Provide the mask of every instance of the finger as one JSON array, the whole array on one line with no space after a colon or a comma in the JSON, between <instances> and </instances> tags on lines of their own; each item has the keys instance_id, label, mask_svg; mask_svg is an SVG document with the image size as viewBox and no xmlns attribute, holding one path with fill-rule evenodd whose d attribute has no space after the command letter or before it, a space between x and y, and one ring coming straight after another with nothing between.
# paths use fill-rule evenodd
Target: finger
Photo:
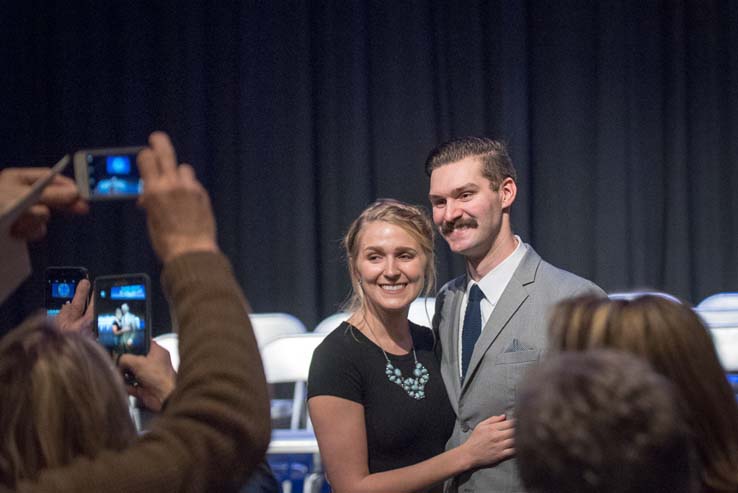
<instances>
[{"instance_id":1,"label":"finger","mask_svg":"<svg viewBox=\"0 0 738 493\"><path fill-rule=\"evenodd\" d=\"M155 341L152 339L150 342L150 346L148 356L160 359L164 357L169 357L169 352Z\"/></svg>"},{"instance_id":2,"label":"finger","mask_svg":"<svg viewBox=\"0 0 738 493\"><path fill-rule=\"evenodd\" d=\"M177 169L179 176L183 181L188 182L197 182L197 181L194 169L191 165L187 164L181 164Z\"/></svg>"},{"instance_id":3,"label":"finger","mask_svg":"<svg viewBox=\"0 0 738 493\"><path fill-rule=\"evenodd\" d=\"M500 446L501 446L503 450L512 449L514 448L514 440L515 439L511 438L500 442Z\"/></svg>"},{"instance_id":4,"label":"finger","mask_svg":"<svg viewBox=\"0 0 738 493\"><path fill-rule=\"evenodd\" d=\"M50 168L44 167L25 167L23 168L10 168L3 170L3 177L8 177L9 181L18 184L31 185L41 178L47 176L50 171Z\"/></svg>"},{"instance_id":5,"label":"finger","mask_svg":"<svg viewBox=\"0 0 738 493\"><path fill-rule=\"evenodd\" d=\"M143 389L139 386L128 384L125 383L125 378L124 380L124 386L126 391L129 396L132 396L140 400L143 400L142 396L143 392Z\"/></svg>"},{"instance_id":6,"label":"finger","mask_svg":"<svg viewBox=\"0 0 738 493\"><path fill-rule=\"evenodd\" d=\"M82 279L77 286L70 306L76 316L75 318L79 318L83 315L89 294L91 285L88 279Z\"/></svg>"},{"instance_id":7,"label":"finger","mask_svg":"<svg viewBox=\"0 0 738 493\"><path fill-rule=\"evenodd\" d=\"M515 450L514 448L511 448L503 450L499 453L499 460L502 460L507 459L514 456L515 454Z\"/></svg>"},{"instance_id":8,"label":"finger","mask_svg":"<svg viewBox=\"0 0 738 493\"><path fill-rule=\"evenodd\" d=\"M122 371L129 370L135 374L140 367L145 363L145 357L126 353L127 354L123 354L118 358L117 365Z\"/></svg>"},{"instance_id":9,"label":"finger","mask_svg":"<svg viewBox=\"0 0 738 493\"><path fill-rule=\"evenodd\" d=\"M514 422L512 421L503 421L505 422L498 423L494 425L494 428L501 431L506 430L514 430Z\"/></svg>"},{"instance_id":10,"label":"finger","mask_svg":"<svg viewBox=\"0 0 738 493\"><path fill-rule=\"evenodd\" d=\"M479 423L481 424L486 423L496 423L501 422L506 420L504 413L503 415L495 415L488 418Z\"/></svg>"},{"instance_id":11,"label":"finger","mask_svg":"<svg viewBox=\"0 0 738 493\"><path fill-rule=\"evenodd\" d=\"M157 163L157 158L153 151L149 148L145 148L138 153L137 159L137 163L139 170L139 172L145 184L148 181L156 180L160 175Z\"/></svg>"},{"instance_id":12,"label":"finger","mask_svg":"<svg viewBox=\"0 0 738 493\"><path fill-rule=\"evenodd\" d=\"M25 211L21 217L26 217L30 220L38 221L40 223L46 223L49 219L51 214L50 210L46 205L42 204L34 204Z\"/></svg>"},{"instance_id":13,"label":"finger","mask_svg":"<svg viewBox=\"0 0 738 493\"><path fill-rule=\"evenodd\" d=\"M501 443L507 440L514 439L514 430L499 430L494 432L494 442Z\"/></svg>"},{"instance_id":14,"label":"finger","mask_svg":"<svg viewBox=\"0 0 738 493\"><path fill-rule=\"evenodd\" d=\"M85 313L86 317L88 314L92 319L94 312L94 296L93 296L89 298L89 302L86 309Z\"/></svg>"},{"instance_id":15,"label":"finger","mask_svg":"<svg viewBox=\"0 0 738 493\"><path fill-rule=\"evenodd\" d=\"M46 224L50 217L50 211L45 205L39 204L32 206L21 215L12 226L11 231L12 235L16 237L31 241L37 240L43 237L46 233Z\"/></svg>"},{"instance_id":16,"label":"finger","mask_svg":"<svg viewBox=\"0 0 738 493\"><path fill-rule=\"evenodd\" d=\"M65 181L54 182L45 187L40 198L40 202L51 207L65 208L77 202L79 198L79 193L76 184L67 178L65 178Z\"/></svg>"},{"instance_id":17,"label":"finger","mask_svg":"<svg viewBox=\"0 0 738 493\"><path fill-rule=\"evenodd\" d=\"M162 174L169 175L176 173L177 165L176 155L172 144L167 134L166 133L157 131L158 132L153 132L149 138L150 145L156 154L159 168Z\"/></svg>"}]
</instances>

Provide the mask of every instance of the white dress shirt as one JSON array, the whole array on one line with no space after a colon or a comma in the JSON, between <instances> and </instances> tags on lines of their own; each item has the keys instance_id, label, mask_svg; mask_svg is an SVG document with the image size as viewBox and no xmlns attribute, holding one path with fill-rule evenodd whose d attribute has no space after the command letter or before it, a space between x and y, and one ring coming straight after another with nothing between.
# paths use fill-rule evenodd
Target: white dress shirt
<instances>
[{"instance_id":1,"label":"white dress shirt","mask_svg":"<svg viewBox=\"0 0 738 493\"><path fill-rule=\"evenodd\" d=\"M468 276L469 280L461 304L459 319L458 348L458 363L459 375L462 371L462 337L464 318L470 290L474 284L478 284L484 298L480 301L480 308L482 319L482 332L486 324L503 292L528 249L528 248L516 234L515 239L517 243L515 250L505 259L487 274L477 283Z\"/></svg>"}]
</instances>

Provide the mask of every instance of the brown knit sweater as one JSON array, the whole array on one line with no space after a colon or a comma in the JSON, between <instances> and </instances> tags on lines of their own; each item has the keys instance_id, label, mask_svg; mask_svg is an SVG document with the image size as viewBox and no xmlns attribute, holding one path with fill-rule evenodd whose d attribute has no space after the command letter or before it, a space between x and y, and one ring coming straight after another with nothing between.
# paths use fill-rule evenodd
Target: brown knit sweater
<instances>
[{"instance_id":1,"label":"brown knit sweater","mask_svg":"<svg viewBox=\"0 0 738 493\"><path fill-rule=\"evenodd\" d=\"M245 477L263 457L270 438L270 427L268 397L262 365L242 294L233 276L227 259L223 255L201 252L179 256L165 265L162 275L162 282L178 322L181 358L176 389L169 398L165 411L153 424L151 430L125 450L104 452L93 459L80 458L68 466L44 471L35 482L18 483L17 492L61 492L132 493L220 491L231 480Z\"/></svg>"}]
</instances>

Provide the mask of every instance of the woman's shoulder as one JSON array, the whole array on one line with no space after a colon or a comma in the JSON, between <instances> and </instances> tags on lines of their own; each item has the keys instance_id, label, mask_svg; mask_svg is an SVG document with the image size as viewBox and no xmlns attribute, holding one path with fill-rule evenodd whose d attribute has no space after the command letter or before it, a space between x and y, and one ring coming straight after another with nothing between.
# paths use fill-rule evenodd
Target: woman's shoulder
<instances>
[{"instance_id":1,"label":"woman's shoulder","mask_svg":"<svg viewBox=\"0 0 738 493\"><path fill-rule=\"evenodd\" d=\"M364 337L360 331L344 320L337 328L327 334L316 350L317 351L335 350L348 351L354 351L361 343Z\"/></svg>"},{"instance_id":2,"label":"woman's shoulder","mask_svg":"<svg viewBox=\"0 0 738 493\"><path fill-rule=\"evenodd\" d=\"M430 328L416 324L410 321L409 324L413 340L416 350L432 350L435 344L435 336Z\"/></svg>"}]
</instances>

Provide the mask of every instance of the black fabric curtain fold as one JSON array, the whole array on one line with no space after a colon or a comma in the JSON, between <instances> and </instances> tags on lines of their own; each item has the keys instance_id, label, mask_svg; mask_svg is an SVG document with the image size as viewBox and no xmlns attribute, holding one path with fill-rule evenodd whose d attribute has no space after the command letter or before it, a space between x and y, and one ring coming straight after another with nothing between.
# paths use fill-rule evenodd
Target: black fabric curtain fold
<instances>
[{"instance_id":1,"label":"black fabric curtain fold","mask_svg":"<svg viewBox=\"0 0 738 493\"><path fill-rule=\"evenodd\" d=\"M352 219L376 197L391 197L427 205L428 180L422 167L426 155L437 143L455 136L480 133L507 141L519 174L519 194L513 209L514 229L548 261L589 278L610 291L638 288L663 289L695 303L714 292L738 289L738 3L729 1L524 1L402 2L380 1L320 2L278 0L271 2L1 2L0 25L0 166L49 165L75 149L142 144L154 128L168 131L182 160L191 163L211 194L219 225L219 237L256 312L283 311L296 315L310 327L336 310L350 289L339 241ZM160 269L147 242L144 218L133 203L95 203L89 217L53 219L47 239L33 246L34 275L0 310L4 330L42 304L41 278L47 265L85 265L95 275L144 271L156 280ZM437 240L439 279L444 281L462 272L464 263ZM168 331L170 317L156 281L154 331Z\"/></svg>"}]
</instances>

